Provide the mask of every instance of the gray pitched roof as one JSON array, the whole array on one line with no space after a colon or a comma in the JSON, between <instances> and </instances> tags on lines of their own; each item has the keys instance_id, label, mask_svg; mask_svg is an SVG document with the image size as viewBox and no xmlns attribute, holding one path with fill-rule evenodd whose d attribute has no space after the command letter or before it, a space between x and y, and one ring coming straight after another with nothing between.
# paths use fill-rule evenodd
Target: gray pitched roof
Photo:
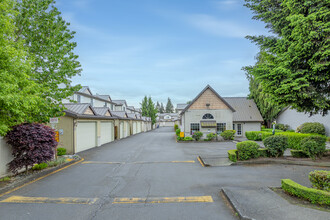
<instances>
[{"instance_id":1,"label":"gray pitched roof","mask_svg":"<svg viewBox=\"0 0 330 220\"><path fill-rule=\"evenodd\" d=\"M233 121L240 122L248 122L250 121L261 122L264 120L263 119L254 101L255 100L249 99L246 97L224 97L224 99L227 102L236 110L233 114Z\"/></svg>"},{"instance_id":2,"label":"gray pitched roof","mask_svg":"<svg viewBox=\"0 0 330 220\"><path fill-rule=\"evenodd\" d=\"M177 108L175 109L183 109L189 104L177 104Z\"/></svg>"},{"instance_id":3,"label":"gray pitched roof","mask_svg":"<svg viewBox=\"0 0 330 220\"><path fill-rule=\"evenodd\" d=\"M101 95L98 94L94 95L102 99L109 101L111 101L111 99L110 95Z\"/></svg>"},{"instance_id":4,"label":"gray pitched roof","mask_svg":"<svg viewBox=\"0 0 330 220\"><path fill-rule=\"evenodd\" d=\"M96 113L97 114L102 116L106 116L105 115L108 110L110 113L111 115L111 113L108 107L94 107L94 109Z\"/></svg>"},{"instance_id":5,"label":"gray pitched roof","mask_svg":"<svg viewBox=\"0 0 330 220\"><path fill-rule=\"evenodd\" d=\"M132 109L130 110L135 110L134 106L127 106L127 108Z\"/></svg>"},{"instance_id":6,"label":"gray pitched roof","mask_svg":"<svg viewBox=\"0 0 330 220\"><path fill-rule=\"evenodd\" d=\"M90 94L92 94L93 95L91 91L88 86L82 86L82 88L77 92L84 93L85 93L86 90L88 90Z\"/></svg>"},{"instance_id":7,"label":"gray pitched roof","mask_svg":"<svg viewBox=\"0 0 330 220\"><path fill-rule=\"evenodd\" d=\"M115 116L122 118L125 118L126 114L126 112L124 111L111 111L112 115Z\"/></svg>"},{"instance_id":8,"label":"gray pitched roof","mask_svg":"<svg viewBox=\"0 0 330 220\"><path fill-rule=\"evenodd\" d=\"M125 104L127 106L126 100L112 100L112 102L113 102L120 105L124 105Z\"/></svg>"},{"instance_id":9,"label":"gray pitched roof","mask_svg":"<svg viewBox=\"0 0 330 220\"><path fill-rule=\"evenodd\" d=\"M129 118L137 119L136 118L136 117L135 113L126 113Z\"/></svg>"},{"instance_id":10,"label":"gray pitched roof","mask_svg":"<svg viewBox=\"0 0 330 220\"><path fill-rule=\"evenodd\" d=\"M222 101L234 112L235 112L235 109L228 103L209 85L207 85L192 101L191 103L186 106L180 114L183 115L183 114L200 96L208 89L209 89Z\"/></svg>"},{"instance_id":11,"label":"gray pitched roof","mask_svg":"<svg viewBox=\"0 0 330 220\"><path fill-rule=\"evenodd\" d=\"M87 103L68 103L64 104L64 107L69 111L72 113L78 114L79 115L83 115L86 110L86 109L90 107L95 115L96 115L96 113L91 105Z\"/></svg>"}]
</instances>

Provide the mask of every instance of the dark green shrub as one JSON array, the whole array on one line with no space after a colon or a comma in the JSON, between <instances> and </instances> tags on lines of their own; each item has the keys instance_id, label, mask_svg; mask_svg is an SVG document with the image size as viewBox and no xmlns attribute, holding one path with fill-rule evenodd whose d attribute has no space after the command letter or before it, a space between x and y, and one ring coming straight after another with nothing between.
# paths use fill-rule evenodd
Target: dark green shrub
<instances>
[{"instance_id":1,"label":"dark green shrub","mask_svg":"<svg viewBox=\"0 0 330 220\"><path fill-rule=\"evenodd\" d=\"M304 138L301 142L301 148L304 153L313 159L314 159L317 157L321 158L323 155L325 151L326 147L325 145L326 139L324 136L312 136Z\"/></svg>"},{"instance_id":2,"label":"dark green shrub","mask_svg":"<svg viewBox=\"0 0 330 220\"><path fill-rule=\"evenodd\" d=\"M258 149L259 157L268 157L268 149L266 148L260 148Z\"/></svg>"},{"instance_id":3,"label":"dark green shrub","mask_svg":"<svg viewBox=\"0 0 330 220\"><path fill-rule=\"evenodd\" d=\"M176 129L176 135L179 136L180 136L181 129L180 131L180 129Z\"/></svg>"},{"instance_id":4,"label":"dark green shrub","mask_svg":"<svg viewBox=\"0 0 330 220\"><path fill-rule=\"evenodd\" d=\"M286 149L288 145L288 138L285 136L269 136L271 137L267 137L263 142L265 146L268 150L269 155L272 157L276 157L283 156L284 152Z\"/></svg>"},{"instance_id":5,"label":"dark green shrub","mask_svg":"<svg viewBox=\"0 0 330 220\"><path fill-rule=\"evenodd\" d=\"M260 155L259 154L258 150L259 146L256 142L252 141L244 141L236 144L237 152L238 156L238 160L247 160L251 158L256 158Z\"/></svg>"},{"instance_id":6,"label":"dark green shrub","mask_svg":"<svg viewBox=\"0 0 330 220\"><path fill-rule=\"evenodd\" d=\"M262 131L247 131L246 133L245 131L245 136L246 136L248 140L261 141L270 136L272 136L272 132Z\"/></svg>"},{"instance_id":7,"label":"dark green shrub","mask_svg":"<svg viewBox=\"0 0 330 220\"><path fill-rule=\"evenodd\" d=\"M61 156L66 154L66 149L64 148L57 148L57 156Z\"/></svg>"},{"instance_id":8,"label":"dark green shrub","mask_svg":"<svg viewBox=\"0 0 330 220\"><path fill-rule=\"evenodd\" d=\"M301 150L292 150L290 151L292 156L292 157L299 158L305 158L309 156L307 155Z\"/></svg>"},{"instance_id":9,"label":"dark green shrub","mask_svg":"<svg viewBox=\"0 0 330 220\"><path fill-rule=\"evenodd\" d=\"M174 126L174 130L176 131L179 127L176 123Z\"/></svg>"},{"instance_id":10,"label":"dark green shrub","mask_svg":"<svg viewBox=\"0 0 330 220\"><path fill-rule=\"evenodd\" d=\"M320 170L316 170L309 173L309 179L313 186L314 187L320 190L324 190L330 192L330 171Z\"/></svg>"},{"instance_id":11,"label":"dark green shrub","mask_svg":"<svg viewBox=\"0 0 330 220\"><path fill-rule=\"evenodd\" d=\"M184 138L182 137L177 136L177 141L183 141Z\"/></svg>"},{"instance_id":12,"label":"dark green shrub","mask_svg":"<svg viewBox=\"0 0 330 220\"><path fill-rule=\"evenodd\" d=\"M199 131L197 131L193 133L192 138L193 138L197 141L200 140L200 139L203 135L203 133Z\"/></svg>"},{"instance_id":13,"label":"dark green shrub","mask_svg":"<svg viewBox=\"0 0 330 220\"><path fill-rule=\"evenodd\" d=\"M306 122L297 128L298 132L305 133L312 133L316 134L325 135L325 128L323 124L316 122Z\"/></svg>"},{"instance_id":14,"label":"dark green shrub","mask_svg":"<svg viewBox=\"0 0 330 220\"><path fill-rule=\"evenodd\" d=\"M273 129L269 128L265 129L261 129L261 131L268 132L272 133ZM276 129L275 128L275 132L284 132L284 130Z\"/></svg>"},{"instance_id":15,"label":"dark green shrub","mask_svg":"<svg viewBox=\"0 0 330 220\"><path fill-rule=\"evenodd\" d=\"M280 135L287 136L288 138L288 148L297 150L301 150L301 141L305 138L311 136L315 136L311 134L305 134L290 132L279 132L275 134L275 136Z\"/></svg>"},{"instance_id":16,"label":"dark green shrub","mask_svg":"<svg viewBox=\"0 0 330 220\"><path fill-rule=\"evenodd\" d=\"M48 164L46 163L39 163L41 164L37 164L32 167L33 170L40 170L44 169L48 167Z\"/></svg>"},{"instance_id":17,"label":"dark green shrub","mask_svg":"<svg viewBox=\"0 0 330 220\"><path fill-rule=\"evenodd\" d=\"M193 141L193 138L188 136L186 137L184 137L183 140L186 141Z\"/></svg>"},{"instance_id":18,"label":"dark green shrub","mask_svg":"<svg viewBox=\"0 0 330 220\"><path fill-rule=\"evenodd\" d=\"M275 129L279 129L280 130L285 131L289 129L289 125L285 124L275 124Z\"/></svg>"},{"instance_id":19,"label":"dark green shrub","mask_svg":"<svg viewBox=\"0 0 330 220\"><path fill-rule=\"evenodd\" d=\"M229 160L233 162L237 162L237 150L229 150L227 151Z\"/></svg>"},{"instance_id":20,"label":"dark green shrub","mask_svg":"<svg viewBox=\"0 0 330 220\"><path fill-rule=\"evenodd\" d=\"M211 133L207 134L207 139L206 140L210 141L215 139L217 135L214 133Z\"/></svg>"},{"instance_id":21,"label":"dark green shrub","mask_svg":"<svg viewBox=\"0 0 330 220\"><path fill-rule=\"evenodd\" d=\"M233 140L234 138L234 136L236 132L235 130L227 130L223 131L220 135L225 139L223 140Z\"/></svg>"},{"instance_id":22,"label":"dark green shrub","mask_svg":"<svg viewBox=\"0 0 330 220\"><path fill-rule=\"evenodd\" d=\"M289 179L282 179L281 181L282 189L288 193L295 196L311 201L313 203L317 203L323 205L330 205L330 192L327 191L310 188L303 186Z\"/></svg>"}]
</instances>

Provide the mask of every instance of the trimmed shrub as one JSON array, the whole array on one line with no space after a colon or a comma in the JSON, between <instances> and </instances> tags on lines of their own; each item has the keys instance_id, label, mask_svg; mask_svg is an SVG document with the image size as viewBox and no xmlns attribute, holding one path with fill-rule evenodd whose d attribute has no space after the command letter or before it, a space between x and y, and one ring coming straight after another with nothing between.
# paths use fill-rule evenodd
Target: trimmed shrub
<instances>
[{"instance_id":1,"label":"trimmed shrub","mask_svg":"<svg viewBox=\"0 0 330 220\"><path fill-rule=\"evenodd\" d=\"M330 192L330 171L320 170L316 170L309 173L309 179L312 184L314 188L316 188L320 190L324 190Z\"/></svg>"},{"instance_id":2,"label":"trimmed shrub","mask_svg":"<svg viewBox=\"0 0 330 220\"><path fill-rule=\"evenodd\" d=\"M199 131L197 131L193 133L192 138L193 138L197 141L200 140L200 139L203 135L203 133Z\"/></svg>"},{"instance_id":3,"label":"trimmed shrub","mask_svg":"<svg viewBox=\"0 0 330 220\"><path fill-rule=\"evenodd\" d=\"M325 151L326 147L325 145L326 139L324 136L312 136L304 138L301 142L301 148L304 153L313 159L314 159L317 157L321 158L323 155Z\"/></svg>"},{"instance_id":4,"label":"trimmed shrub","mask_svg":"<svg viewBox=\"0 0 330 220\"><path fill-rule=\"evenodd\" d=\"M316 122L307 122L305 123L304 123L297 128L298 132L305 133L312 133L316 134L325 135L325 128L323 124Z\"/></svg>"},{"instance_id":5,"label":"trimmed shrub","mask_svg":"<svg viewBox=\"0 0 330 220\"><path fill-rule=\"evenodd\" d=\"M44 169L48 167L48 164L46 163L39 163L41 164L37 164L32 167L33 170L40 170Z\"/></svg>"},{"instance_id":6,"label":"trimmed shrub","mask_svg":"<svg viewBox=\"0 0 330 220\"><path fill-rule=\"evenodd\" d=\"M301 150L301 141L305 138L311 136L315 136L312 134L305 134L289 132L278 132L280 133L276 133L275 136L278 135L283 135L288 137L288 148L297 150Z\"/></svg>"},{"instance_id":7,"label":"trimmed shrub","mask_svg":"<svg viewBox=\"0 0 330 220\"><path fill-rule=\"evenodd\" d=\"M290 151L292 156L292 157L299 158L306 158L309 156L307 155L301 150L292 150Z\"/></svg>"},{"instance_id":8,"label":"trimmed shrub","mask_svg":"<svg viewBox=\"0 0 330 220\"><path fill-rule=\"evenodd\" d=\"M180 129L176 129L176 131L175 131L177 136L181 136L180 135L181 130Z\"/></svg>"},{"instance_id":9,"label":"trimmed shrub","mask_svg":"<svg viewBox=\"0 0 330 220\"><path fill-rule=\"evenodd\" d=\"M42 124L36 123L25 123L13 127L11 131L9 131L5 137L8 144L12 146L12 154L14 158L9 164L9 170L16 174L20 169L25 167L27 171L29 166L49 161L53 159L54 153L54 149L58 144L55 139L55 134L54 130L49 127Z\"/></svg>"},{"instance_id":10,"label":"trimmed shrub","mask_svg":"<svg viewBox=\"0 0 330 220\"><path fill-rule=\"evenodd\" d=\"M195 140L191 137L187 136L188 137L184 137L183 140L186 141L191 141Z\"/></svg>"},{"instance_id":11,"label":"trimmed shrub","mask_svg":"<svg viewBox=\"0 0 330 220\"><path fill-rule=\"evenodd\" d=\"M252 141L244 141L236 144L237 150L238 160L247 160L251 158L257 158L259 155L258 148L260 147L256 142Z\"/></svg>"},{"instance_id":12,"label":"trimmed shrub","mask_svg":"<svg viewBox=\"0 0 330 220\"><path fill-rule=\"evenodd\" d=\"M268 157L269 153L268 155L268 149L266 148L260 148L258 149L259 157Z\"/></svg>"},{"instance_id":13,"label":"trimmed shrub","mask_svg":"<svg viewBox=\"0 0 330 220\"><path fill-rule=\"evenodd\" d=\"M280 130L285 131L289 129L289 125L285 124L275 124L275 129L276 129Z\"/></svg>"},{"instance_id":14,"label":"trimmed shrub","mask_svg":"<svg viewBox=\"0 0 330 220\"><path fill-rule=\"evenodd\" d=\"M174 130L176 131L179 127L176 123L174 126Z\"/></svg>"},{"instance_id":15,"label":"trimmed shrub","mask_svg":"<svg viewBox=\"0 0 330 220\"><path fill-rule=\"evenodd\" d=\"M223 140L233 140L234 138L234 136L236 132L235 130L227 130L223 131L220 135L225 139Z\"/></svg>"},{"instance_id":16,"label":"trimmed shrub","mask_svg":"<svg viewBox=\"0 0 330 220\"><path fill-rule=\"evenodd\" d=\"M64 148L57 148L57 156L61 156L66 154L66 149Z\"/></svg>"},{"instance_id":17,"label":"trimmed shrub","mask_svg":"<svg viewBox=\"0 0 330 220\"><path fill-rule=\"evenodd\" d=\"M210 141L215 139L216 136L218 136L214 133L210 133L208 134L207 135L207 139L206 140Z\"/></svg>"},{"instance_id":18,"label":"trimmed shrub","mask_svg":"<svg viewBox=\"0 0 330 220\"><path fill-rule=\"evenodd\" d=\"M269 128L265 129L261 129L261 131L267 132L271 132L272 134L273 129ZM284 132L284 130L276 129L275 128L275 132Z\"/></svg>"},{"instance_id":19,"label":"trimmed shrub","mask_svg":"<svg viewBox=\"0 0 330 220\"><path fill-rule=\"evenodd\" d=\"M285 136L269 136L271 137L267 137L263 142L265 146L268 150L269 155L272 157L276 157L283 156L284 152L286 149L288 145L288 138Z\"/></svg>"},{"instance_id":20,"label":"trimmed shrub","mask_svg":"<svg viewBox=\"0 0 330 220\"><path fill-rule=\"evenodd\" d=\"M247 131L246 133L245 131L245 136L246 136L248 140L261 141L265 139L270 136L272 136L272 133L271 132L263 131Z\"/></svg>"},{"instance_id":21,"label":"trimmed shrub","mask_svg":"<svg viewBox=\"0 0 330 220\"><path fill-rule=\"evenodd\" d=\"M233 162L237 162L237 150L229 150L227 151L229 160Z\"/></svg>"},{"instance_id":22,"label":"trimmed shrub","mask_svg":"<svg viewBox=\"0 0 330 220\"><path fill-rule=\"evenodd\" d=\"M281 181L282 189L288 193L295 196L311 201L313 203L317 203L323 205L330 205L330 192L325 191L306 187L299 184L295 182L290 179L282 179Z\"/></svg>"},{"instance_id":23,"label":"trimmed shrub","mask_svg":"<svg viewBox=\"0 0 330 220\"><path fill-rule=\"evenodd\" d=\"M177 136L177 141L183 141L184 138L182 137Z\"/></svg>"}]
</instances>

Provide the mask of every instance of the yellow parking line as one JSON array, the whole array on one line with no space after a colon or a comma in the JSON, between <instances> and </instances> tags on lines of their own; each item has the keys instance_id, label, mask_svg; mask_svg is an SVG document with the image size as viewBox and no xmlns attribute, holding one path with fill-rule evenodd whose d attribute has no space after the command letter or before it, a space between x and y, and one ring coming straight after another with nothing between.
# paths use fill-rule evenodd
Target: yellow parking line
<instances>
[{"instance_id":1,"label":"yellow parking line","mask_svg":"<svg viewBox=\"0 0 330 220\"><path fill-rule=\"evenodd\" d=\"M30 197L16 196L12 196L8 198L1 201L0 202L1 203L47 203L66 204L89 204L89 205L94 203L99 199L95 198L75 198L69 197L59 198L39 197Z\"/></svg>"},{"instance_id":2,"label":"yellow parking line","mask_svg":"<svg viewBox=\"0 0 330 220\"><path fill-rule=\"evenodd\" d=\"M209 202L209 203L213 202L213 200L211 196L194 196L190 197L162 197L142 198L115 198L113 202L113 204L125 204L144 203L202 203Z\"/></svg>"},{"instance_id":3,"label":"yellow parking line","mask_svg":"<svg viewBox=\"0 0 330 220\"><path fill-rule=\"evenodd\" d=\"M2 194L0 194L0 198L1 197L3 196L11 193L28 185L32 183L36 182L49 176L56 173L61 171L69 167L77 164L85 160L84 159L83 157L82 159L69 165L54 171L48 174L38 178L34 180L24 184L20 186L6 192Z\"/></svg>"},{"instance_id":4,"label":"yellow parking line","mask_svg":"<svg viewBox=\"0 0 330 220\"><path fill-rule=\"evenodd\" d=\"M197 158L200 163L204 168L205 166L203 162L202 162L199 156Z\"/></svg>"}]
</instances>

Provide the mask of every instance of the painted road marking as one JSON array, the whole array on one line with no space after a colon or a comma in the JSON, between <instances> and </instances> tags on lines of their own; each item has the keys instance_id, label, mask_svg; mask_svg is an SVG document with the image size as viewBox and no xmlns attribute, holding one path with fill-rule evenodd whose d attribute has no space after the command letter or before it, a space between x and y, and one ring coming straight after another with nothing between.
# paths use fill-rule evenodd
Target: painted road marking
<instances>
[{"instance_id":1,"label":"painted road marking","mask_svg":"<svg viewBox=\"0 0 330 220\"><path fill-rule=\"evenodd\" d=\"M197 158L200 163L204 168L205 166L203 162L202 163L200 156L197 157Z\"/></svg>"},{"instance_id":2,"label":"painted road marking","mask_svg":"<svg viewBox=\"0 0 330 220\"><path fill-rule=\"evenodd\" d=\"M212 197L210 196L194 196L190 197L162 197L134 198L115 198L113 202L113 204L126 204L145 203L206 203L204 202L212 203L213 201Z\"/></svg>"},{"instance_id":3,"label":"painted road marking","mask_svg":"<svg viewBox=\"0 0 330 220\"><path fill-rule=\"evenodd\" d=\"M145 161L129 162L114 162L98 161L85 161L81 163L84 164L147 164L164 163L195 163L195 161Z\"/></svg>"},{"instance_id":4,"label":"painted road marking","mask_svg":"<svg viewBox=\"0 0 330 220\"><path fill-rule=\"evenodd\" d=\"M94 203L99 199L95 198L75 198L69 197L59 198L39 197L30 197L16 196L12 196L8 198L1 201L0 202L1 203L47 203L66 204L86 204L90 205Z\"/></svg>"},{"instance_id":5,"label":"painted road marking","mask_svg":"<svg viewBox=\"0 0 330 220\"><path fill-rule=\"evenodd\" d=\"M24 184L20 186L6 192L2 194L0 194L0 198L1 197L3 196L11 193L28 185L38 181L47 177L51 175L61 171L70 167L71 166L75 165L85 160L84 159L83 157L82 159L78 161L64 167L54 171L50 173L38 178L34 180Z\"/></svg>"}]
</instances>

